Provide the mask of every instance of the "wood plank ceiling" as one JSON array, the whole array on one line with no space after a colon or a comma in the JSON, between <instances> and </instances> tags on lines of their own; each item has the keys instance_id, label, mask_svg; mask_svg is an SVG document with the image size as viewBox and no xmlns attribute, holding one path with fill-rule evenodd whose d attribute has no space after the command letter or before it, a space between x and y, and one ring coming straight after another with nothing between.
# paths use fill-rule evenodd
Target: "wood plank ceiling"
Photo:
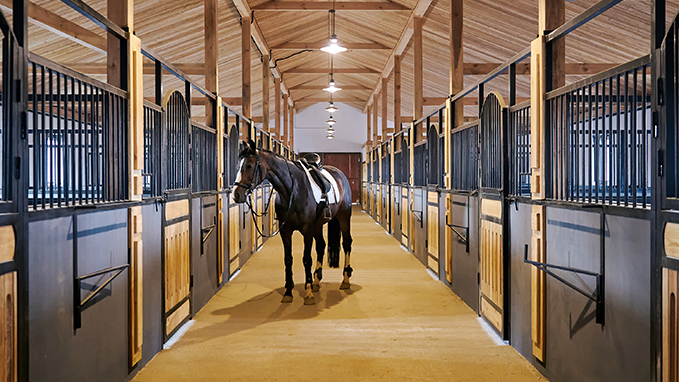
<instances>
[{"instance_id":1,"label":"wood plank ceiling","mask_svg":"<svg viewBox=\"0 0 679 382\"><path fill-rule=\"evenodd\" d=\"M268 8L299 7L295 0L249 0L249 5L275 60L298 111L319 101L329 99L328 93L321 90L328 82L328 73L307 73L309 69L329 68L329 55L316 49L303 53L300 44L324 44L328 37L328 3L324 3L326 10L285 10ZM364 69L363 73L335 74L337 85L346 88L333 96L363 111L418 0L383 1L389 7L401 6L406 10L346 10L337 5L336 30L341 45L370 44L371 49L353 49L334 56L335 69ZM464 5L464 63L471 68L472 64L499 64L529 45L537 30L537 0L465 0ZM199 84L204 82L200 73L204 63L203 0L135 0L134 24L136 33L148 47L175 64L182 64ZM621 63L648 53L650 29L650 0L626 0L567 37L567 63ZM29 26L29 49L38 54L104 80L105 53L95 45L105 39L105 32L59 0L33 0L32 4L47 12L93 32L88 46L50 28L43 23L31 22ZM424 98L448 96L449 48L449 0L433 0L425 13L423 26ZM219 86L223 98L241 97L240 28L239 15L231 0L219 0ZM413 116L413 50L409 44L402 56L402 116ZM262 117L261 54L252 43L252 116ZM570 19L597 2L593 0L566 1L566 18ZM496 90L507 96L506 76L501 76L486 86L486 91ZM516 93L519 98L529 96L529 76L521 75ZM393 72L388 79L388 119L393 119ZM164 90L182 89L181 81L164 75ZM87 4L106 16L106 0L86 0ZM145 77L145 97L154 95L153 76ZM668 23L679 8L679 0L668 1ZM0 7L11 17L11 0L0 0ZM466 86L476 81L480 76L471 73L464 78ZM273 79L271 83L270 119L274 118ZM466 106L465 115L475 115L475 106ZM436 106L425 106L425 114L434 111ZM205 112L198 105L194 110L195 116ZM567 78L568 83L582 77L574 75ZM476 95L469 96L471 104Z\"/></svg>"}]
</instances>

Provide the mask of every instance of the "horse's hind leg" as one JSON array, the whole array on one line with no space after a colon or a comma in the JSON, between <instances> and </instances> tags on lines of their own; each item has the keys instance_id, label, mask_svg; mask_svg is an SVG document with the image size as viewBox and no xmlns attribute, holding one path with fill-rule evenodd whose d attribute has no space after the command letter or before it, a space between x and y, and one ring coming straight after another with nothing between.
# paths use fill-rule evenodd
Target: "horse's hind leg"
<instances>
[{"instance_id":1,"label":"horse's hind leg","mask_svg":"<svg viewBox=\"0 0 679 382\"><path fill-rule=\"evenodd\" d=\"M312 262L311 253L313 242L313 236L309 234L304 236L304 249L303 262L305 269L305 290L304 305L315 305L315 300L312 289Z\"/></svg>"},{"instance_id":2,"label":"horse's hind leg","mask_svg":"<svg viewBox=\"0 0 679 382\"><path fill-rule=\"evenodd\" d=\"M343 280L340 286L340 289L349 289L350 285L350 278L352 274L353 270L350 265L350 255L352 247L352 239L350 231L350 226L351 210L349 210L349 213L339 219L340 226L342 238L342 244L343 250L345 254L345 261L343 273Z\"/></svg>"},{"instance_id":3,"label":"horse's hind leg","mask_svg":"<svg viewBox=\"0 0 679 382\"><path fill-rule=\"evenodd\" d=\"M316 269L314 272L314 279L312 288L313 292L318 292L320 288L320 282L322 279L322 270L323 258L325 253L326 243L323 236L323 232L321 227L321 231L316 233L314 239L316 243L317 261L316 265Z\"/></svg>"},{"instance_id":4,"label":"horse's hind leg","mask_svg":"<svg viewBox=\"0 0 679 382\"><path fill-rule=\"evenodd\" d=\"M292 232L284 231L286 232L280 232L284 248L285 276L285 292L281 302L284 303L290 303L293 301L292 290L294 288L294 284L292 270L293 261L292 250Z\"/></svg>"}]
</instances>

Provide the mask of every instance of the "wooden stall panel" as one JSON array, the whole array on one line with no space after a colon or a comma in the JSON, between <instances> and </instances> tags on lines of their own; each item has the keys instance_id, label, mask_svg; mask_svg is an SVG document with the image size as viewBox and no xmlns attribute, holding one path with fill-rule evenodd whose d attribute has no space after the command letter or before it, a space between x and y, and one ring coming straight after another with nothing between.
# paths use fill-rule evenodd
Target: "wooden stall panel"
<instances>
[{"instance_id":1,"label":"wooden stall panel","mask_svg":"<svg viewBox=\"0 0 679 382\"><path fill-rule=\"evenodd\" d=\"M664 248L666 256L675 258L679 258L679 224L677 223L668 222L665 226L664 234L663 238L664 242Z\"/></svg>"},{"instance_id":2,"label":"wooden stall panel","mask_svg":"<svg viewBox=\"0 0 679 382\"><path fill-rule=\"evenodd\" d=\"M229 235L230 239L229 258L229 266L230 276L232 276L240 267L240 261L239 257L240 247L240 210L239 206L234 204L229 207Z\"/></svg>"},{"instance_id":3,"label":"wooden stall panel","mask_svg":"<svg viewBox=\"0 0 679 382\"><path fill-rule=\"evenodd\" d=\"M409 225L410 215L408 211L409 202L408 199L408 188L401 188L401 195L402 198L401 203L401 222L402 226L401 231L401 239L402 243L405 247L409 247L409 236L410 238L409 229Z\"/></svg>"},{"instance_id":4,"label":"wooden stall panel","mask_svg":"<svg viewBox=\"0 0 679 382\"><path fill-rule=\"evenodd\" d=\"M188 217L189 211L189 200L181 200L166 204L165 249L165 295L166 335L172 333L190 314L190 302L187 298L190 294L190 248L189 244L190 226Z\"/></svg>"},{"instance_id":5,"label":"wooden stall panel","mask_svg":"<svg viewBox=\"0 0 679 382\"><path fill-rule=\"evenodd\" d=\"M217 238L218 242L217 247L217 262L218 284L221 285L223 281L224 265L225 265L224 260L225 240L224 233L224 224L223 201L223 196L218 194L217 199L217 234Z\"/></svg>"},{"instance_id":6,"label":"wooden stall panel","mask_svg":"<svg viewBox=\"0 0 679 382\"><path fill-rule=\"evenodd\" d=\"M428 192L427 201L427 240L428 264L429 268L437 274L439 274L439 232L438 199L438 192Z\"/></svg>"},{"instance_id":7,"label":"wooden stall panel","mask_svg":"<svg viewBox=\"0 0 679 382\"><path fill-rule=\"evenodd\" d=\"M130 264L128 272L129 276L129 324L130 366L134 366L142 358L143 328L143 257L142 226L142 219L141 206L136 207L132 207L128 209L128 241L130 253Z\"/></svg>"},{"instance_id":8,"label":"wooden stall panel","mask_svg":"<svg viewBox=\"0 0 679 382\"><path fill-rule=\"evenodd\" d=\"M0 338L0 356L4 365L0 370L0 380L10 382L17 382L17 345L16 341L17 335L17 325L16 314L17 310L16 295L16 272L11 272L0 276L0 295L2 298L0 302L0 309L2 309L2 314L0 314L0 323L3 329Z\"/></svg>"},{"instance_id":9,"label":"wooden stall panel","mask_svg":"<svg viewBox=\"0 0 679 382\"><path fill-rule=\"evenodd\" d=\"M451 229L445 229L445 238L446 242L445 249L445 265L446 279L448 283L452 283L452 249L453 233ZM448 194L446 196L446 222L452 222L452 210L453 208L452 195Z\"/></svg>"},{"instance_id":10,"label":"wooden stall panel","mask_svg":"<svg viewBox=\"0 0 679 382\"><path fill-rule=\"evenodd\" d=\"M503 268L504 261L503 256L503 229L502 224L492 220L496 219L501 221L502 215L502 205L500 201L484 199L481 206L482 215L480 233L481 237L480 244L480 278L481 300L481 311L483 315L495 328L498 332L502 332L503 328L503 319L502 315L503 307L503 283L504 279Z\"/></svg>"},{"instance_id":11,"label":"wooden stall panel","mask_svg":"<svg viewBox=\"0 0 679 382\"><path fill-rule=\"evenodd\" d=\"M531 267L531 320L532 330L533 352L534 356L539 360L544 361L545 342L545 336L546 330L545 326L546 310L545 306L546 296L545 290L546 286L546 275L536 267ZM532 236L531 261L545 262L546 258L545 252L546 246L544 234L546 230L545 215L546 206L533 205L531 218Z\"/></svg>"},{"instance_id":12,"label":"wooden stall panel","mask_svg":"<svg viewBox=\"0 0 679 382\"><path fill-rule=\"evenodd\" d=\"M662 354L663 364L662 371L663 381L675 382L679 380L679 319L678 321L679 309L677 303L677 298L679 294L679 281L678 272L674 270L663 268L662 308Z\"/></svg>"}]
</instances>

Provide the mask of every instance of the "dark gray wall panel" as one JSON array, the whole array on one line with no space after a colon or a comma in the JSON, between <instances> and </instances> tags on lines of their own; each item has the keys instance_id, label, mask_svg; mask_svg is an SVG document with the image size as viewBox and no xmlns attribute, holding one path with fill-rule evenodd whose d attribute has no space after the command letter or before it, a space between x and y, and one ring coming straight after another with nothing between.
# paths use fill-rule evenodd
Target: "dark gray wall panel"
<instances>
[{"instance_id":1,"label":"dark gray wall panel","mask_svg":"<svg viewBox=\"0 0 679 382\"><path fill-rule=\"evenodd\" d=\"M59 381L124 381L128 371L128 324L128 279L126 270L106 288L96 302L82 313L82 328L73 333L73 227L71 217L29 223L29 246L31 285L28 292L31 303L29 311L30 381L40 382ZM127 263L127 209L83 214L78 217L79 275L99 270L103 268ZM105 281L108 275L86 280L87 287ZM90 291L84 288L81 292L83 299Z\"/></svg>"},{"instance_id":2,"label":"dark gray wall panel","mask_svg":"<svg viewBox=\"0 0 679 382\"><path fill-rule=\"evenodd\" d=\"M412 249L416 258L426 267L428 264L428 256L425 243L427 237L427 233L426 229L427 225L427 196L426 198L427 190L415 189L413 193L414 196L413 201L413 206L412 210L414 215L412 232L415 237L413 241L415 245Z\"/></svg>"},{"instance_id":3,"label":"dark gray wall panel","mask_svg":"<svg viewBox=\"0 0 679 382\"><path fill-rule=\"evenodd\" d=\"M650 304L647 299L650 294L650 223L644 220L614 216L606 216L606 252L605 265L606 283L605 288L606 324L603 328L594 322L594 304L590 304L587 299L552 278L547 277L546 367L545 374L552 382L579 381L644 381L650 379ZM565 209L547 208L547 262L599 272L600 225L599 214ZM565 278L590 291L594 291L594 277L577 276L565 274Z\"/></svg>"},{"instance_id":4,"label":"dark gray wall panel","mask_svg":"<svg viewBox=\"0 0 679 382\"><path fill-rule=\"evenodd\" d=\"M207 303L217 290L217 258L216 249L217 237L215 231L209 236L203 245L203 250L201 254L202 228L215 224L216 202L216 197L210 196L208 197L192 199L192 232L193 236L192 253L192 264L193 286L192 290L193 304L193 310L192 314L194 315ZM201 205L201 198L203 202Z\"/></svg>"},{"instance_id":5,"label":"dark gray wall panel","mask_svg":"<svg viewBox=\"0 0 679 382\"><path fill-rule=\"evenodd\" d=\"M478 269L479 265L478 250L478 198L474 196L469 197L462 195L453 195L453 203L452 224L468 228L469 252L466 251L466 245L453 238L452 245L452 267L453 271L452 284L452 290L468 305L475 311L478 312L479 297L478 282ZM464 230L457 230L464 234Z\"/></svg>"},{"instance_id":6,"label":"dark gray wall panel","mask_svg":"<svg viewBox=\"0 0 679 382\"><path fill-rule=\"evenodd\" d=\"M531 224L531 218L532 204L513 203L509 207L510 241L510 313L510 344L526 359L532 360L531 315L531 265L524 263L524 253L526 244L530 245L532 233Z\"/></svg>"},{"instance_id":7,"label":"dark gray wall panel","mask_svg":"<svg viewBox=\"0 0 679 382\"><path fill-rule=\"evenodd\" d=\"M401 239L401 233L402 227L400 206L401 202L401 192L402 192L400 187L392 187L392 200L391 202L395 210L392 216L392 227L393 235L400 243Z\"/></svg>"}]
</instances>

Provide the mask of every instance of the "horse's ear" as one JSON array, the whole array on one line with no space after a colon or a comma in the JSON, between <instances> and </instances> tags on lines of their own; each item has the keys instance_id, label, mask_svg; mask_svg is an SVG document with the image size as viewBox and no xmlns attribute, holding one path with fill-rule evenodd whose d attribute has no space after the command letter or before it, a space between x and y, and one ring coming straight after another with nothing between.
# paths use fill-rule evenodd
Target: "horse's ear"
<instances>
[{"instance_id":1,"label":"horse's ear","mask_svg":"<svg viewBox=\"0 0 679 382\"><path fill-rule=\"evenodd\" d=\"M253 153L256 153L256 149L257 150L255 142L251 139L250 140L249 138L248 143L250 150L252 150Z\"/></svg>"}]
</instances>

